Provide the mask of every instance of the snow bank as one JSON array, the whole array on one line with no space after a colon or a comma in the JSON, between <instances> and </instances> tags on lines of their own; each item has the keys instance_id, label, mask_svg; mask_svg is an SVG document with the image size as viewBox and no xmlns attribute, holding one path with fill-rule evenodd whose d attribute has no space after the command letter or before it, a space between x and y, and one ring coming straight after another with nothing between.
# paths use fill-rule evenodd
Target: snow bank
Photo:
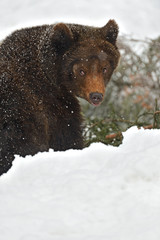
<instances>
[{"instance_id":1,"label":"snow bank","mask_svg":"<svg viewBox=\"0 0 160 240\"><path fill-rule=\"evenodd\" d=\"M83 150L69 150L65 152L57 152L39 153L33 157L29 156L22 158L17 156L12 168L8 173L3 175L0 179L0 231L1 239L6 240L73 240L145 240L160 240L160 136L160 130L137 130L136 126L124 133L124 139L123 144L119 147L106 146L100 143L92 144L90 147Z\"/></svg>"}]
</instances>

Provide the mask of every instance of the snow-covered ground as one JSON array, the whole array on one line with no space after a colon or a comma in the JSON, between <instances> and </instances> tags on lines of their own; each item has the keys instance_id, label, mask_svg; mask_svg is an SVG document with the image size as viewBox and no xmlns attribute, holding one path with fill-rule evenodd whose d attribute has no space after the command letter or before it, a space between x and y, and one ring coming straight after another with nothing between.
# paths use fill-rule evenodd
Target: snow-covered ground
<instances>
[{"instance_id":1,"label":"snow-covered ground","mask_svg":"<svg viewBox=\"0 0 160 240\"><path fill-rule=\"evenodd\" d=\"M3 175L0 180L0 239L5 240L108 240L160 240L160 130L139 130L134 126L124 134L124 139L123 144L119 147L106 146L100 143L91 145L90 147L83 150L69 150L65 152L58 152L40 153L33 157L28 156L24 159L17 156L12 168L8 173Z\"/></svg>"}]
</instances>

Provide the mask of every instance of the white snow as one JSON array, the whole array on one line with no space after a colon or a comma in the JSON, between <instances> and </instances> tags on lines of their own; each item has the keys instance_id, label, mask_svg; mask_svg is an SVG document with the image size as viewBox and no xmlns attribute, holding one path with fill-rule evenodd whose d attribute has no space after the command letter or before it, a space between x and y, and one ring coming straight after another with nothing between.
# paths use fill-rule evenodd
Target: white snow
<instances>
[{"instance_id":1,"label":"white snow","mask_svg":"<svg viewBox=\"0 0 160 240\"><path fill-rule=\"evenodd\" d=\"M54 152L51 150L47 153L39 153L33 157L29 156L22 158L17 156L10 171L0 178L0 239L5 240L103 240L160 240L160 130L139 130L135 127L133 127L124 133L124 139L123 144L119 147L106 146L100 143L94 143L90 147L83 150L70 150L63 152Z\"/></svg>"},{"instance_id":2,"label":"white snow","mask_svg":"<svg viewBox=\"0 0 160 240\"><path fill-rule=\"evenodd\" d=\"M71 0L27 0L23 1L19 0L0 0L0 39L1 39L12 31L18 28L35 25L43 24L47 23L64 22L69 22L92 25L95 26L103 26L110 19L114 19L118 22L120 29L120 33L131 34L138 38L146 38L144 37L154 38L158 37L160 33L160 29L159 25L160 21L160 1L158 0L115 0L83 0L79 1Z\"/></svg>"}]
</instances>

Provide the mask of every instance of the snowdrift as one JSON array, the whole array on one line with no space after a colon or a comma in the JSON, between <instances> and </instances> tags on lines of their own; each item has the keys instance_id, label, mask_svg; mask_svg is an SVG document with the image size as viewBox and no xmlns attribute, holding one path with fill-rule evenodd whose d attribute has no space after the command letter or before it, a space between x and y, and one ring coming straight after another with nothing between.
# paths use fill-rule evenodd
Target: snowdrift
<instances>
[{"instance_id":1,"label":"snowdrift","mask_svg":"<svg viewBox=\"0 0 160 240\"><path fill-rule=\"evenodd\" d=\"M1 239L6 240L73 240L107 240L145 240L160 240L160 130L139 130L135 127L133 127L124 133L124 140L122 145L118 147L107 146L100 143L96 143L83 150L69 150L65 152L54 152L53 150L24 158L17 156L14 162L11 170L0 178L0 231Z\"/></svg>"}]
</instances>

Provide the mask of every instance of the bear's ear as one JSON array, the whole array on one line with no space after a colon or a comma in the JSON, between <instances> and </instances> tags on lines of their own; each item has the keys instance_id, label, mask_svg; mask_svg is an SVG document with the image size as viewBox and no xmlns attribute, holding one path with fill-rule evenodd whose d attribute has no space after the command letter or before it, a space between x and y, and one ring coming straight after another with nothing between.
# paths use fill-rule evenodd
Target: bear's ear
<instances>
[{"instance_id":1,"label":"bear's ear","mask_svg":"<svg viewBox=\"0 0 160 240\"><path fill-rule=\"evenodd\" d=\"M62 53L72 45L73 41L73 36L71 31L67 26L66 24L60 23L58 24L57 24L53 27L52 44L52 45L56 51L56 52L61 53Z\"/></svg>"},{"instance_id":2,"label":"bear's ear","mask_svg":"<svg viewBox=\"0 0 160 240\"><path fill-rule=\"evenodd\" d=\"M106 40L114 45L116 44L116 40L118 35L119 29L119 28L117 24L114 20L109 20L107 24L103 27L102 28L102 32L103 36Z\"/></svg>"}]
</instances>

